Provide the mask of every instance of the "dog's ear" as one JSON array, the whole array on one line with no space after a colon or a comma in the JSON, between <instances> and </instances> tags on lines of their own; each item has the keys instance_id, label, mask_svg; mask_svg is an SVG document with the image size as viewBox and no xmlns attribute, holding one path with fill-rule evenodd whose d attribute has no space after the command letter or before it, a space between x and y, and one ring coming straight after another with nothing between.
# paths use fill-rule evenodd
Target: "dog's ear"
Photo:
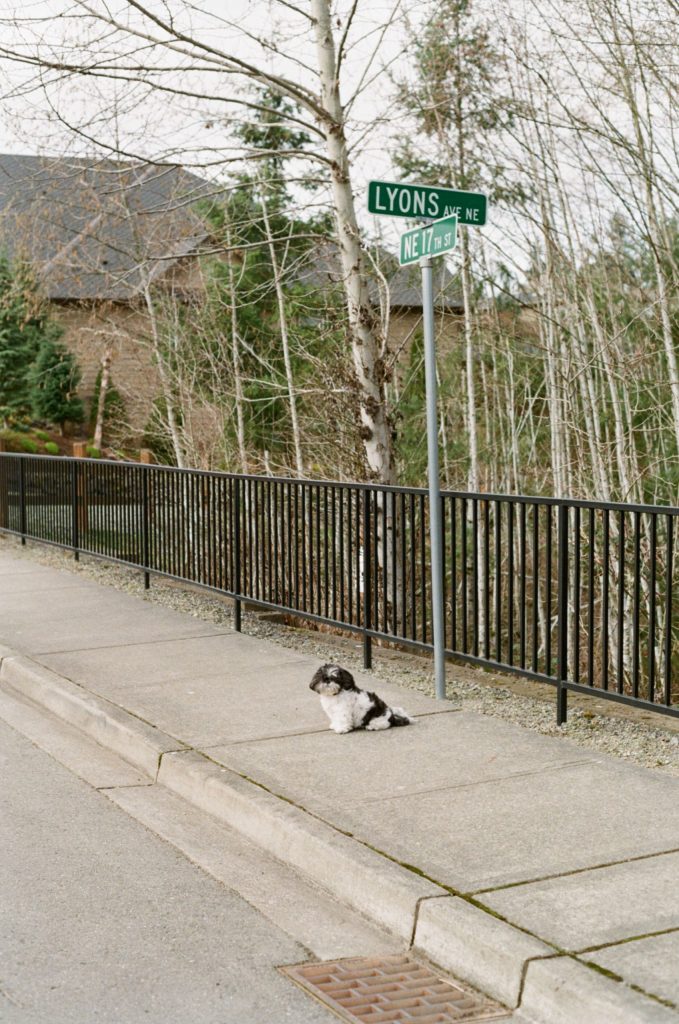
<instances>
[{"instance_id":1,"label":"dog's ear","mask_svg":"<svg viewBox=\"0 0 679 1024\"><path fill-rule=\"evenodd\" d=\"M316 690L319 683L323 681L325 677L325 672L326 666L324 665L319 668L315 673L311 681L310 685L310 689Z\"/></svg>"},{"instance_id":2,"label":"dog's ear","mask_svg":"<svg viewBox=\"0 0 679 1024\"><path fill-rule=\"evenodd\" d=\"M338 682L342 689L351 690L356 688L354 678L351 673L347 670L338 666L336 671L332 677Z\"/></svg>"}]
</instances>

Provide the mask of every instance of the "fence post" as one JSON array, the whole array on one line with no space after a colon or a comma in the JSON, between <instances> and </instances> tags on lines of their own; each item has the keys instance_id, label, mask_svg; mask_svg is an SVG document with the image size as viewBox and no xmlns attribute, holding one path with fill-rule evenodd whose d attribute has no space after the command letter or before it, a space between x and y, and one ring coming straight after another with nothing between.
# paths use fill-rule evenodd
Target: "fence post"
<instances>
[{"instance_id":1,"label":"fence post","mask_svg":"<svg viewBox=\"0 0 679 1024\"><path fill-rule=\"evenodd\" d=\"M149 470L142 470L142 551L144 570L144 587L147 591L150 587L150 574L148 570L149 562L149 531L150 527L149 494Z\"/></svg>"},{"instance_id":2,"label":"fence post","mask_svg":"<svg viewBox=\"0 0 679 1024\"><path fill-rule=\"evenodd\" d=\"M236 477L233 480L235 490L234 501L234 524L235 588L234 627L237 632L241 632L241 621L242 613L240 596L242 587L241 572L241 523L240 478Z\"/></svg>"},{"instance_id":3,"label":"fence post","mask_svg":"<svg viewBox=\"0 0 679 1024\"><path fill-rule=\"evenodd\" d=\"M558 505L558 653L557 676L557 725L561 726L567 723L568 699L568 690L564 684L568 676L568 587L569 565L568 530L568 507L564 502Z\"/></svg>"},{"instance_id":4,"label":"fence post","mask_svg":"<svg viewBox=\"0 0 679 1024\"><path fill-rule=\"evenodd\" d=\"M145 568L144 577L144 586L147 591L150 587L150 575L148 571L149 559L149 545L151 510L150 490L151 486L149 471L142 471L142 514L143 518L142 525L143 563ZM140 464L145 465L152 465L155 461L153 452L149 449L143 448L140 452Z\"/></svg>"},{"instance_id":5,"label":"fence post","mask_svg":"<svg viewBox=\"0 0 679 1024\"><path fill-rule=\"evenodd\" d=\"M9 465L6 466L7 473L4 472L0 473L0 529L7 528L9 524ZM4 438L0 437L0 455L6 451L6 444Z\"/></svg>"},{"instance_id":6,"label":"fence post","mask_svg":"<svg viewBox=\"0 0 679 1024\"><path fill-rule=\"evenodd\" d=\"M80 536L88 529L87 516L87 508L85 498L85 480L79 463L73 462L73 481L75 489L73 495L73 506L75 518L75 524L73 529L74 541L74 560L79 561ZM83 459L87 457L86 442L73 442L73 459Z\"/></svg>"},{"instance_id":7,"label":"fence post","mask_svg":"<svg viewBox=\"0 0 679 1024\"><path fill-rule=\"evenodd\" d=\"M19 477L20 499L20 522L21 544L25 547L26 541L26 510L25 477L25 459L20 457L19 464Z\"/></svg>"},{"instance_id":8,"label":"fence post","mask_svg":"<svg viewBox=\"0 0 679 1024\"><path fill-rule=\"evenodd\" d=\"M79 521L78 494L79 490L78 485L78 468L79 464L75 461L71 461L71 488L72 520L72 544L75 560L79 562Z\"/></svg>"},{"instance_id":9,"label":"fence post","mask_svg":"<svg viewBox=\"0 0 679 1024\"><path fill-rule=\"evenodd\" d=\"M369 670L372 666L372 638L368 632L371 628L372 588L371 557L371 526L370 503L370 490L366 487L363 492L364 501L363 530L363 590L364 612L364 668Z\"/></svg>"}]
</instances>

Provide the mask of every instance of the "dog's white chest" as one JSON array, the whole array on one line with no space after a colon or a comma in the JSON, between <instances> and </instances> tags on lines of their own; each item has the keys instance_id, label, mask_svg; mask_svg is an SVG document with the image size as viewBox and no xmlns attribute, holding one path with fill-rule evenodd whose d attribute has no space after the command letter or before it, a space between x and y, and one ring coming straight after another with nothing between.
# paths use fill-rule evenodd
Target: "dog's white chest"
<instances>
[{"instance_id":1,"label":"dog's white chest","mask_svg":"<svg viewBox=\"0 0 679 1024\"><path fill-rule=\"evenodd\" d=\"M355 692L340 691L336 696L321 695L321 706L329 718L331 728L336 731L346 732L360 725L369 706L369 698L364 691Z\"/></svg>"}]
</instances>

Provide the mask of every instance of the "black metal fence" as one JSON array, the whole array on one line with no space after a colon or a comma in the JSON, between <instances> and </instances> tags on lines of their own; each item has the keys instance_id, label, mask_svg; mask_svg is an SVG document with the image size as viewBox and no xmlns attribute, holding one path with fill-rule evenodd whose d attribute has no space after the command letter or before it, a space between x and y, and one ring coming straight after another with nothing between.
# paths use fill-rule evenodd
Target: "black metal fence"
<instances>
[{"instance_id":1,"label":"black metal fence","mask_svg":"<svg viewBox=\"0 0 679 1024\"><path fill-rule=\"evenodd\" d=\"M163 575L224 593L235 599L235 624L240 629L242 600L357 632L363 637L365 666L370 666L372 639L378 638L423 649L432 649L428 494L420 489L244 476L126 463L0 454L0 530L114 561L144 570L147 587L151 574ZM446 651L453 657L548 682L557 688L557 719L565 720L567 691L577 691L679 716L679 588L676 584L675 523L679 508L446 492L442 493Z\"/></svg>"}]
</instances>

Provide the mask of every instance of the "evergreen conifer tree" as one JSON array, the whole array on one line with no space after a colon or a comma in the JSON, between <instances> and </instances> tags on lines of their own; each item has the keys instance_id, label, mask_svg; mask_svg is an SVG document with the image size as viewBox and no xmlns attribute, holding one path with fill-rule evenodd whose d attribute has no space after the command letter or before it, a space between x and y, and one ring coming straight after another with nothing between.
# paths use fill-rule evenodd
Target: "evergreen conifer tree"
<instances>
[{"instance_id":1,"label":"evergreen conifer tree","mask_svg":"<svg viewBox=\"0 0 679 1024\"><path fill-rule=\"evenodd\" d=\"M46 337L41 343L36 360L28 373L32 410L34 418L58 424L62 430L66 421L81 422L84 418L84 410L82 401L77 395L77 388L80 381L81 374L74 356L55 339L53 330L52 337Z\"/></svg>"},{"instance_id":2,"label":"evergreen conifer tree","mask_svg":"<svg viewBox=\"0 0 679 1024\"><path fill-rule=\"evenodd\" d=\"M45 333L46 321L36 296L35 286L27 267L13 265L5 255L0 255L0 418L6 427L8 421L29 415L31 410L30 385L28 379L28 372L37 355L41 340Z\"/></svg>"}]
</instances>

